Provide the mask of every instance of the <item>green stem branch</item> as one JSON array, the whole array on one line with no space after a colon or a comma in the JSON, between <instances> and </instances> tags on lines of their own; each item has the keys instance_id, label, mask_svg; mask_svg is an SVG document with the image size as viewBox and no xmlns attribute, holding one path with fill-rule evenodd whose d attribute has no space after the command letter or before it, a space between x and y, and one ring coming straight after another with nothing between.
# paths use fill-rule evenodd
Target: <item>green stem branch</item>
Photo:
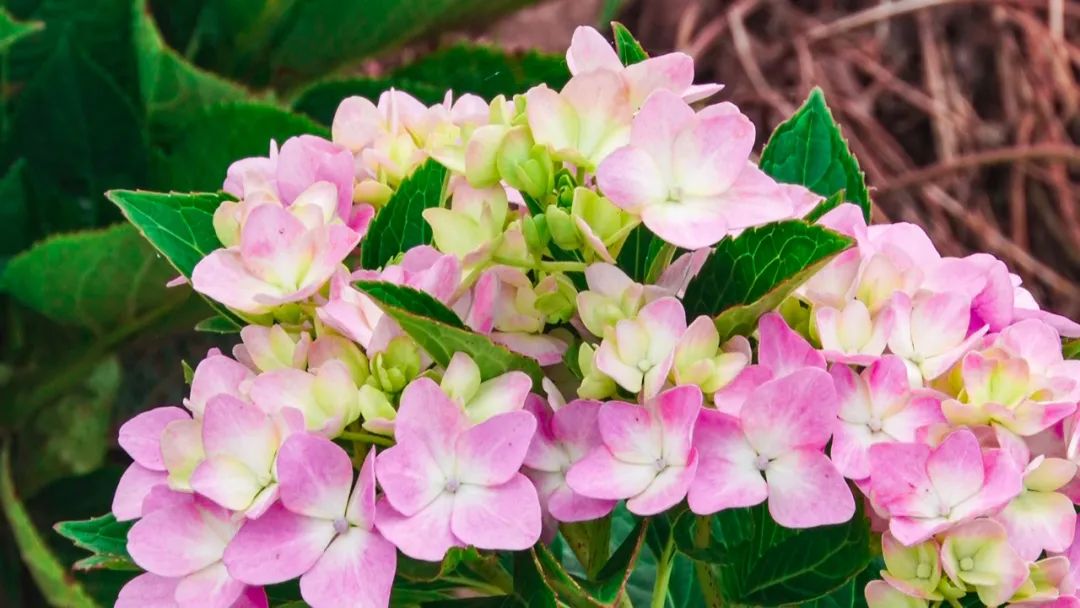
<instances>
[{"instance_id":1,"label":"green stem branch","mask_svg":"<svg viewBox=\"0 0 1080 608\"><path fill-rule=\"evenodd\" d=\"M675 555L675 550L674 535L669 535L664 545L662 555L659 556L657 562L657 572L652 597L651 608L665 608Z\"/></svg>"},{"instance_id":2,"label":"green stem branch","mask_svg":"<svg viewBox=\"0 0 1080 608\"><path fill-rule=\"evenodd\" d=\"M394 442L391 438L362 431L343 431L339 436L340 439L349 440L388 447L393 446Z\"/></svg>"}]
</instances>

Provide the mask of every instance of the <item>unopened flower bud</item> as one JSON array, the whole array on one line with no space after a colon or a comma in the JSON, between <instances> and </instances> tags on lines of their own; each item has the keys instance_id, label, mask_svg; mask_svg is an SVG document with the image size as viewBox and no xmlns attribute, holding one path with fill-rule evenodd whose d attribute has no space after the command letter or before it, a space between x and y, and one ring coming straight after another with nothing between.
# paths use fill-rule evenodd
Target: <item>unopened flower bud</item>
<instances>
[{"instance_id":1,"label":"unopened flower bud","mask_svg":"<svg viewBox=\"0 0 1080 608\"><path fill-rule=\"evenodd\" d=\"M545 212L547 223L553 240L561 249L572 250L579 249L583 243L581 235L571 216L565 210L554 205L550 205Z\"/></svg>"},{"instance_id":2,"label":"unopened flower bud","mask_svg":"<svg viewBox=\"0 0 1080 608\"><path fill-rule=\"evenodd\" d=\"M595 368L593 361L596 351L589 345L583 342L578 351L577 364L583 376L581 384L578 390L578 396L587 399L605 399L612 396L616 393L616 385L612 379Z\"/></svg>"},{"instance_id":3,"label":"unopened flower bud","mask_svg":"<svg viewBox=\"0 0 1080 608\"><path fill-rule=\"evenodd\" d=\"M383 352L376 353L371 360L370 369L371 374L366 382L383 391L391 394L400 392L407 384L419 374L420 368L420 358L418 346L408 336L399 336L391 340Z\"/></svg>"},{"instance_id":4,"label":"unopened flower bud","mask_svg":"<svg viewBox=\"0 0 1080 608\"><path fill-rule=\"evenodd\" d=\"M540 252L546 248L551 238L547 225L546 218L543 214L538 216L527 216L522 218L522 230L526 243L531 251Z\"/></svg>"},{"instance_id":5,"label":"unopened flower bud","mask_svg":"<svg viewBox=\"0 0 1080 608\"><path fill-rule=\"evenodd\" d=\"M262 372L286 368L303 369L306 365L311 339L307 331L292 335L280 325L266 326L250 325L243 328L240 332L244 351L252 363Z\"/></svg>"},{"instance_id":6,"label":"unopened flower bud","mask_svg":"<svg viewBox=\"0 0 1080 608\"><path fill-rule=\"evenodd\" d=\"M571 208L575 191L578 186L576 178L566 169L560 169L554 179L554 188L559 207Z\"/></svg>"},{"instance_id":7,"label":"unopened flower bud","mask_svg":"<svg viewBox=\"0 0 1080 608\"><path fill-rule=\"evenodd\" d=\"M548 323L556 324L568 321L573 315L576 309L576 302L577 292L572 282L565 274L557 273L547 276L537 284L535 290L537 295L536 308L546 316Z\"/></svg>"},{"instance_id":8,"label":"unopened flower bud","mask_svg":"<svg viewBox=\"0 0 1080 608\"><path fill-rule=\"evenodd\" d=\"M359 181L354 188L353 199L355 203L364 203L369 204L377 209L383 207L393 195L393 190L387 185L372 179Z\"/></svg>"},{"instance_id":9,"label":"unopened flower bud","mask_svg":"<svg viewBox=\"0 0 1080 608\"><path fill-rule=\"evenodd\" d=\"M355 383L359 386L366 381L369 375L369 360L355 343L343 337L334 335L326 335L314 340L308 352L308 363L309 369L314 370L331 361L338 361L345 365Z\"/></svg>"},{"instance_id":10,"label":"unopened flower bud","mask_svg":"<svg viewBox=\"0 0 1080 608\"><path fill-rule=\"evenodd\" d=\"M387 395L376 387L369 385L364 385L359 388L359 407L363 421L362 427L371 433L393 436L393 423L397 413Z\"/></svg>"},{"instance_id":11,"label":"unopened flower bud","mask_svg":"<svg viewBox=\"0 0 1080 608\"><path fill-rule=\"evenodd\" d=\"M213 216L213 227L218 238L224 247L232 247L240 243L241 221L240 215L242 202L224 201L218 206Z\"/></svg>"},{"instance_id":12,"label":"unopened flower bud","mask_svg":"<svg viewBox=\"0 0 1080 608\"><path fill-rule=\"evenodd\" d=\"M520 126L511 129L505 133L498 150L496 160L497 173L506 183L532 197L539 199L550 193L553 187L553 162L547 147L536 145L528 128Z\"/></svg>"}]
</instances>

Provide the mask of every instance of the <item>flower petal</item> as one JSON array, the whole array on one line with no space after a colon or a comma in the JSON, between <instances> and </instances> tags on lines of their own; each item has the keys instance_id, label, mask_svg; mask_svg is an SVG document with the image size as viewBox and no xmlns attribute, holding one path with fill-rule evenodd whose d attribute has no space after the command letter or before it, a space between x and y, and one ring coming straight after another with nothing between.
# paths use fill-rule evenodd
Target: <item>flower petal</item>
<instances>
[{"instance_id":1,"label":"flower petal","mask_svg":"<svg viewBox=\"0 0 1080 608\"><path fill-rule=\"evenodd\" d=\"M655 464L628 463L618 459L605 447L598 447L572 466L566 476L567 483L576 493L593 498L615 500L633 497L644 491L655 478L657 473Z\"/></svg>"},{"instance_id":2,"label":"flower petal","mask_svg":"<svg viewBox=\"0 0 1080 608\"><path fill-rule=\"evenodd\" d=\"M129 521L141 517L143 513L143 502L152 489L157 486L165 486L167 482L167 474L162 471L151 470L133 462L125 471L118 482L111 507L111 511L118 521Z\"/></svg>"},{"instance_id":3,"label":"flower petal","mask_svg":"<svg viewBox=\"0 0 1080 608\"><path fill-rule=\"evenodd\" d=\"M252 585L276 584L294 578L308 571L319 558L336 534L332 521L313 518L290 512L282 503L271 506L259 519L247 520L225 550L223 560L233 577Z\"/></svg>"},{"instance_id":4,"label":"flower petal","mask_svg":"<svg viewBox=\"0 0 1080 608\"><path fill-rule=\"evenodd\" d=\"M654 515L662 512L678 504L685 498L696 473L698 464L698 458L696 450L691 450L684 466L669 466L658 474L644 491L627 500L627 509L633 513L644 516Z\"/></svg>"},{"instance_id":5,"label":"flower petal","mask_svg":"<svg viewBox=\"0 0 1080 608\"><path fill-rule=\"evenodd\" d=\"M755 389L748 398L740 414L743 429L750 443L759 454L773 458L781 455L794 448L822 448L829 441L835 421L838 407L836 394L832 379L824 370L806 368L768 382Z\"/></svg>"},{"instance_id":6,"label":"flower petal","mask_svg":"<svg viewBox=\"0 0 1080 608\"><path fill-rule=\"evenodd\" d=\"M195 573L179 580L174 597L179 608L230 608L239 600L246 589L246 585L230 576L224 564L219 561L214 564Z\"/></svg>"},{"instance_id":7,"label":"flower petal","mask_svg":"<svg viewBox=\"0 0 1080 608\"><path fill-rule=\"evenodd\" d=\"M536 428L536 419L530 412L518 411L498 415L463 432L458 438L456 448L456 457L458 481L468 484L492 486L507 482L516 475L521 466Z\"/></svg>"},{"instance_id":8,"label":"flower petal","mask_svg":"<svg viewBox=\"0 0 1080 608\"><path fill-rule=\"evenodd\" d=\"M161 435L166 425L175 420L190 418L187 412L177 407L159 407L141 413L129 420L120 427L118 435L118 443L136 463L147 469L158 471L166 470L161 456L160 441Z\"/></svg>"},{"instance_id":9,"label":"flower petal","mask_svg":"<svg viewBox=\"0 0 1080 608\"><path fill-rule=\"evenodd\" d=\"M850 520L855 512L854 498L846 482L829 459L816 450L800 449L781 456L771 462L765 472L769 494L768 503L770 514L777 523L787 528L804 528L841 523Z\"/></svg>"},{"instance_id":10,"label":"flower petal","mask_svg":"<svg viewBox=\"0 0 1080 608\"><path fill-rule=\"evenodd\" d=\"M351 462L347 453L331 441L320 436L309 434L294 434L282 444L277 457L277 473L280 486L280 494L283 505L294 513L329 520L344 517L353 480Z\"/></svg>"},{"instance_id":11,"label":"flower petal","mask_svg":"<svg viewBox=\"0 0 1080 608\"><path fill-rule=\"evenodd\" d=\"M329 608L347 605L362 608L382 608L388 605L396 567L396 551L393 545L379 534L357 528L352 529L334 539L315 565L300 578L301 596L312 608Z\"/></svg>"},{"instance_id":12,"label":"flower petal","mask_svg":"<svg viewBox=\"0 0 1080 608\"><path fill-rule=\"evenodd\" d=\"M446 493L440 495L433 501L411 516L405 516L395 510L386 499L378 501L376 512L376 526L380 533L406 555L415 559L436 562L441 561L451 547L464 546L464 543L456 538L451 530L451 521L455 499L454 495Z\"/></svg>"},{"instance_id":13,"label":"flower petal","mask_svg":"<svg viewBox=\"0 0 1080 608\"><path fill-rule=\"evenodd\" d=\"M481 549L504 550L521 550L529 548L539 540L541 529L541 515L538 497L534 486L524 475L516 474L502 485L488 487L464 483L455 494L451 526L454 536L469 544Z\"/></svg>"}]
</instances>

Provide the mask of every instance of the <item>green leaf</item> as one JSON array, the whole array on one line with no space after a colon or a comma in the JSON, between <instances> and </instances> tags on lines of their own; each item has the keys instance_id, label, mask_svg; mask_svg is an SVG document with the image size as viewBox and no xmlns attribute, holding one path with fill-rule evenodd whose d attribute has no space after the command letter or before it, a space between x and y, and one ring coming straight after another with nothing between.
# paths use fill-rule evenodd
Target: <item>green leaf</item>
<instances>
[{"instance_id":1,"label":"green leaf","mask_svg":"<svg viewBox=\"0 0 1080 608\"><path fill-rule=\"evenodd\" d=\"M652 262L655 258L664 242L658 238L642 224L634 228L628 236L616 260L618 266L635 282L645 282Z\"/></svg>"},{"instance_id":2,"label":"green leaf","mask_svg":"<svg viewBox=\"0 0 1080 608\"><path fill-rule=\"evenodd\" d=\"M456 313L427 293L413 288L380 281L358 281L355 286L380 302L391 305L417 315L429 318L434 320L459 329L466 329L464 325Z\"/></svg>"},{"instance_id":3,"label":"green leaf","mask_svg":"<svg viewBox=\"0 0 1080 608\"><path fill-rule=\"evenodd\" d=\"M807 223L815 223L822 217L845 202L845 191L841 190L821 202L810 211L803 219Z\"/></svg>"},{"instance_id":4,"label":"green leaf","mask_svg":"<svg viewBox=\"0 0 1080 608\"><path fill-rule=\"evenodd\" d=\"M159 314L182 303L191 293L186 289L169 289L165 285L176 273L131 226L121 224L106 229L57 235L39 243L10 261L0 281L0 287L25 305L59 323L83 327L98 335L103 335L147 315Z\"/></svg>"},{"instance_id":5,"label":"green leaf","mask_svg":"<svg viewBox=\"0 0 1080 608\"><path fill-rule=\"evenodd\" d=\"M546 545L538 544L531 550L546 582L559 599L575 607L615 606L626 591L626 586L644 545L648 521L643 519L639 521L633 530L621 543L597 574L594 580L586 580L575 577L565 569L557 556Z\"/></svg>"},{"instance_id":6,"label":"green leaf","mask_svg":"<svg viewBox=\"0 0 1080 608\"><path fill-rule=\"evenodd\" d=\"M307 134L329 137L327 129L308 118L265 103L245 101L224 103L205 107L190 113L187 120L169 124L165 127L173 138L163 143L163 156L155 170L156 187L163 190L190 191L216 191L222 186L229 165L241 158L268 155L271 139L280 143L293 136Z\"/></svg>"},{"instance_id":7,"label":"green leaf","mask_svg":"<svg viewBox=\"0 0 1080 608\"><path fill-rule=\"evenodd\" d=\"M134 522L120 522L111 514L92 518L88 520L59 522L53 526L56 532L74 543L77 547L90 551L93 555L80 561L84 567L92 565L98 568L115 569L128 569L132 567L131 557L126 548L128 532Z\"/></svg>"},{"instance_id":8,"label":"green leaf","mask_svg":"<svg viewBox=\"0 0 1080 608\"><path fill-rule=\"evenodd\" d=\"M11 256L23 250L33 242L38 232L32 222L32 212L25 185L25 171L27 166L25 160L19 159L10 166L0 181L0 198L3 202L0 206L0 273Z\"/></svg>"},{"instance_id":9,"label":"green leaf","mask_svg":"<svg viewBox=\"0 0 1080 608\"><path fill-rule=\"evenodd\" d=\"M610 517L604 517L590 521L561 523L559 527L560 532L566 542L585 569L586 575L590 578L595 578L608 560L610 552L611 528L612 521Z\"/></svg>"},{"instance_id":10,"label":"green leaf","mask_svg":"<svg viewBox=\"0 0 1080 608\"><path fill-rule=\"evenodd\" d=\"M675 539L680 550L694 558L714 564L725 600L729 603L770 606L811 601L833 593L866 569L871 560L869 523L860 505L851 521L841 524L796 530L781 527L772 520L765 504L745 509L729 509L708 518L700 518L691 513L683 514L675 524ZM698 526L703 519L709 519L708 549L703 549L694 541Z\"/></svg>"},{"instance_id":11,"label":"green leaf","mask_svg":"<svg viewBox=\"0 0 1080 608\"><path fill-rule=\"evenodd\" d=\"M405 179L384 208L380 210L371 224L361 250L361 264L364 269L377 269L383 267L395 256L417 245L429 244L434 235L421 213L428 208L440 207L445 198L448 173L447 169L431 158L417 168L410 176Z\"/></svg>"},{"instance_id":12,"label":"green leaf","mask_svg":"<svg viewBox=\"0 0 1080 608\"><path fill-rule=\"evenodd\" d=\"M13 535L23 561L41 593L50 605L77 608L96 608L97 604L87 593L79 583L72 579L68 572L52 553L31 520L26 509L17 496L12 478L9 450L5 448L0 454L0 503Z\"/></svg>"},{"instance_id":13,"label":"green leaf","mask_svg":"<svg viewBox=\"0 0 1080 608\"><path fill-rule=\"evenodd\" d=\"M273 48L269 53L268 76L273 75L278 82L294 83L304 81L430 31L444 30L454 25L487 22L489 18L530 2L532 0L366 0L362 2L344 2L340 0L304 0L293 4L293 10L282 16L272 40Z\"/></svg>"},{"instance_id":14,"label":"green leaf","mask_svg":"<svg viewBox=\"0 0 1080 608\"><path fill-rule=\"evenodd\" d=\"M148 174L148 148L140 112L108 73L93 61L65 35L60 38L50 57L36 72L16 99L10 144L29 164L28 174L33 190L39 193L33 212L46 232L94 227L110 223L116 218L115 210L101 203L100 193L111 187L128 187L144 183Z\"/></svg>"},{"instance_id":15,"label":"green leaf","mask_svg":"<svg viewBox=\"0 0 1080 608\"><path fill-rule=\"evenodd\" d=\"M728 237L721 241L687 288L683 301L689 319L701 315L715 316L722 339L752 330L761 315L777 307L783 299L837 254L850 246L852 240L823 227L793 220L770 224L747 230L735 238Z\"/></svg>"},{"instance_id":16,"label":"green leaf","mask_svg":"<svg viewBox=\"0 0 1080 608\"><path fill-rule=\"evenodd\" d=\"M78 377L78 382L58 398L37 409L30 420L20 431L20 441L17 446L17 482L25 495L32 495L45 485L61 477L88 473L103 465L110 444L112 415L122 381L122 369L115 355L101 358L86 374Z\"/></svg>"},{"instance_id":17,"label":"green leaf","mask_svg":"<svg viewBox=\"0 0 1080 608\"><path fill-rule=\"evenodd\" d=\"M564 57L531 51L517 52L507 52L496 47L484 45L459 44L424 56L420 59L394 72L393 78L425 84L441 91L452 90L455 97L465 93L472 93L489 100L501 94L509 98L539 84L545 84L558 91L571 78Z\"/></svg>"},{"instance_id":18,"label":"green leaf","mask_svg":"<svg viewBox=\"0 0 1080 608\"><path fill-rule=\"evenodd\" d=\"M826 103L822 91L816 87L794 115L776 128L762 152L759 165L764 172L780 182L801 185L822 196L829 197L844 190L847 200L858 204L863 210L866 221L870 220L871 204L863 173L860 169Z\"/></svg>"},{"instance_id":19,"label":"green leaf","mask_svg":"<svg viewBox=\"0 0 1080 608\"><path fill-rule=\"evenodd\" d=\"M204 319L196 324L194 328L197 331L207 333L223 335L238 334L241 328L234 319L216 314L215 316Z\"/></svg>"},{"instance_id":20,"label":"green leaf","mask_svg":"<svg viewBox=\"0 0 1080 608\"><path fill-rule=\"evenodd\" d=\"M611 22L615 43L615 47L621 62L625 65L631 65L648 59L648 55L641 45L624 25L618 22Z\"/></svg>"},{"instance_id":21,"label":"green leaf","mask_svg":"<svg viewBox=\"0 0 1080 608\"><path fill-rule=\"evenodd\" d=\"M1063 344L1062 351L1063 349L1063 356L1068 359L1076 359L1080 358L1080 339L1074 339L1070 340L1066 340Z\"/></svg>"},{"instance_id":22,"label":"green leaf","mask_svg":"<svg viewBox=\"0 0 1080 608\"><path fill-rule=\"evenodd\" d=\"M37 21L21 22L14 19L7 10L0 8L0 52L6 51L9 47L22 38L43 29L44 25L41 21Z\"/></svg>"},{"instance_id":23,"label":"green leaf","mask_svg":"<svg viewBox=\"0 0 1080 608\"><path fill-rule=\"evenodd\" d=\"M152 126L162 122L175 124L187 120L201 108L220 102L245 98L249 94L240 86L192 65L165 44L157 27L147 9L145 0L136 0L133 4L133 34L142 102Z\"/></svg>"},{"instance_id":24,"label":"green leaf","mask_svg":"<svg viewBox=\"0 0 1080 608\"><path fill-rule=\"evenodd\" d=\"M543 373L535 360L512 352L505 348L492 342L485 336L452 326L398 307L394 302L381 300L378 293L367 292L391 318L398 322L404 332L414 339L439 365L446 367L455 353L462 352L471 356L479 368L484 380L515 370L525 371L534 381L534 390L540 391Z\"/></svg>"},{"instance_id":25,"label":"green leaf","mask_svg":"<svg viewBox=\"0 0 1080 608\"><path fill-rule=\"evenodd\" d=\"M410 81L403 78L392 77L390 78L338 78L318 82L301 91L292 105L293 110L307 115L321 124L330 125L341 101L350 96L360 96L376 103L382 93L393 88L411 94L427 106L442 102L446 90L424 83Z\"/></svg>"},{"instance_id":26,"label":"green leaf","mask_svg":"<svg viewBox=\"0 0 1080 608\"><path fill-rule=\"evenodd\" d=\"M184 276L190 278L195 265L204 257L221 246L213 226L213 214L221 202L228 199L228 195L221 193L168 194L143 191L115 190L106 193L107 197L119 207L124 215L155 248ZM221 317L233 320L238 328L243 325L235 315L220 304L207 300L211 307L218 311Z\"/></svg>"}]
</instances>

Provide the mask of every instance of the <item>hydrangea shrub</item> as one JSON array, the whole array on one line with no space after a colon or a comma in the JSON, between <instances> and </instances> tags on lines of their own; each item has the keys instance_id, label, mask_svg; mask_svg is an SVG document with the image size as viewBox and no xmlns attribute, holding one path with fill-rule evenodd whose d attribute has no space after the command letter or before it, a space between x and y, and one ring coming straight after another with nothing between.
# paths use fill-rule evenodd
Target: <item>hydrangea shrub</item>
<instances>
[{"instance_id":1,"label":"hydrangea shrub","mask_svg":"<svg viewBox=\"0 0 1080 608\"><path fill-rule=\"evenodd\" d=\"M188 399L141 413L120 428L119 444L133 460L116 489L111 515L57 526L100 567L140 570L116 600L120 607L389 606L573 606L868 605L872 608L961 605L1075 606L1077 427L1080 363L1063 357L1063 341L1080 336L1080 325L1041 309L1008 268L989 254L943 258L922 229L909 223L870 224L871 200L862 176L818 90L773 134L755 162L756 127L731 103L714 101L722 86L694 83L693 60L679 52L650 58L617 23L614 47L592 28L578 28L566 57L572 77L558 90L541 85L513 97L452 96L431 106L400 90L341 100L328 138L306 134L270 144L268 155L233 162L218 194L109 193L128 219L219 312L202 327L239 334L231 354L213 350L191 370Z\"/></svg>"}]
</instances>

